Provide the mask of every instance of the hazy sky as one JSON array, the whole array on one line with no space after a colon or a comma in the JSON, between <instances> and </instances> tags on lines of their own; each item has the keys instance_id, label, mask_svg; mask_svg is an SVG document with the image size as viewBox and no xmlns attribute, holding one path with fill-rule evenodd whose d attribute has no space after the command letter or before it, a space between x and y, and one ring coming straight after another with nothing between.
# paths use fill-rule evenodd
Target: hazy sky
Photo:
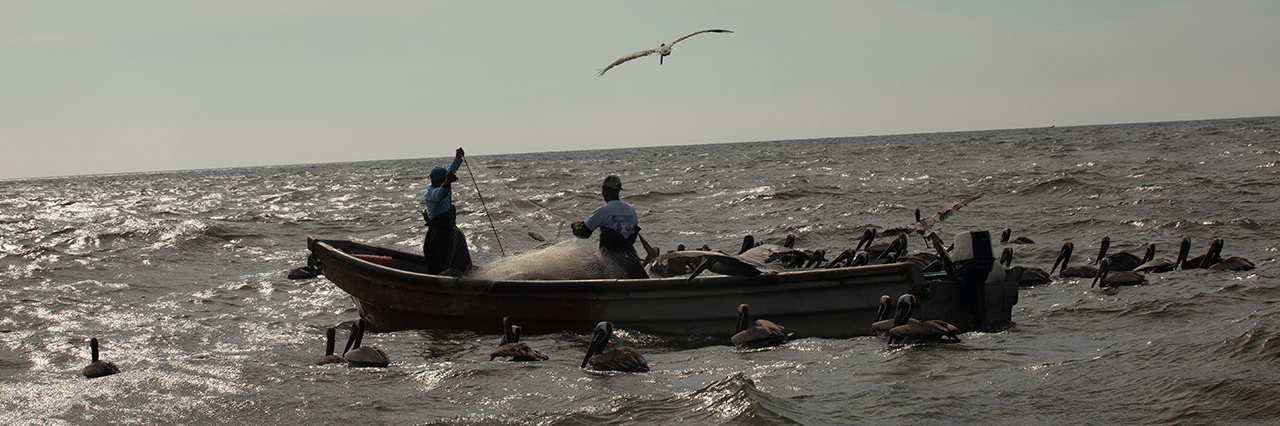
<instances>
[{"instance_id":1,"label":"hazy sky","mask_svg":"<svg viewBox=\"0 0 1280 426\"><path fill-rule=\"evenodd\" d=\"M0 179L29 177L448 156L460 145L471 155L912 133L1280 115L1280 1L1023 1L599 1L451 2L251 1L0 1ZM596 71L620 57L710 27L734 30L735 34L703 34L681 42L660 66L657 55L630 61L597 78Z\"/></svg>"}]
</instances>

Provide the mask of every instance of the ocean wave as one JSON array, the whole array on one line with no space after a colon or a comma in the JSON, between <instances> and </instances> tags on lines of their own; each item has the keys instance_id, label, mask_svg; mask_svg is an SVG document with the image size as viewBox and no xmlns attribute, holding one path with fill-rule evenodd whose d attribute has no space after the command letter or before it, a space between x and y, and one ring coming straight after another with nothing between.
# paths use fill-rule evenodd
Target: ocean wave
<instances>
[{"instance_id":1,"label":"ocean wave","mask_svg":"<svg viewBox=\"0 0 1280 426\"><path fill-rule=\"evenodd\" d=\"M759 389L752 380L741 373L736 373L726 378L710 382L691 392L655 400L643 398L623 398L616 405L605 407L593 412L580 412L570 413L548 424L670 424L690 422L694 424L748 424L755 423L778 424L802 424L793 418L804 418L803 409Z\"/></svg>"}]
</instances>

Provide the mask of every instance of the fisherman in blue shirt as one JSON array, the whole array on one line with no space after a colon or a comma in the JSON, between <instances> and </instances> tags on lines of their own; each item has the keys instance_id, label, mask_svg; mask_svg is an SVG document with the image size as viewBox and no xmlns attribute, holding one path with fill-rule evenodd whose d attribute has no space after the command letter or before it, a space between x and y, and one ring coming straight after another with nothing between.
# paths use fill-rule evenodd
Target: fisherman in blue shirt
<instances>
[{"instance_id":1,"label":"fisherman in blue shirt","mask_svg":"<svg viewBox=\"0 0 1280 426\"><path fill-rule=\"evenodd\" d=\"M585 221L574 221L571 225L572 233L579 238L589 238L595 229L601 230L600 245L601 252L614 261L625 273L627 278L648 278L641 259L635 249L634 244L640 232L636 211L630 205L620 200L621 182L619 176L611 175L606 177L602 185L602 194L606 204L598 209Z\"/></svg>"},{"instance_id":2,"label":"fisherman in blue shirt","mask_svg":"<svg viewBox=\"0 0 1280 426\"><path fill-rule=\"evenodd\" d=\"M455 173L463 160L464 151L461 147L456 150L456 157L448 169L436 167L430 172L431 186L424 195L425 207L423 214L428 228L423 247L429 274L457 276L463 275L471 270L472 264L465 236L456 225L456 209L451 200L451 183L459 179Z\"/></svg>"}]
</instances>

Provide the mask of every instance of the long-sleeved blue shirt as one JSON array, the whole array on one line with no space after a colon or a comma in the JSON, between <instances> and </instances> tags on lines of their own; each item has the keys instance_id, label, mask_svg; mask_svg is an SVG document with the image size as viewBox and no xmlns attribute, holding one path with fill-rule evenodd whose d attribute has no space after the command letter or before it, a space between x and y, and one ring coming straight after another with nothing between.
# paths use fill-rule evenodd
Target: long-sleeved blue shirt
<instances>
[{"instance_id":1,"label":"long-sleeved blue shirt","mask_svg":"<svg viewBox=\"0 0 1280 426\"><path fill-rule=\"evenodd\" d=\"M451 197L451 190L449 186L442 185L440 186L433 186L428 189L424 195L424 199L426 206L425 211L427 215L427 220L433 219L440 214L446 213L452 208ZM462 156L456 156L454 160L448 169L450 173L456 172L462 161Z\"/></svg>"}]
</instances>

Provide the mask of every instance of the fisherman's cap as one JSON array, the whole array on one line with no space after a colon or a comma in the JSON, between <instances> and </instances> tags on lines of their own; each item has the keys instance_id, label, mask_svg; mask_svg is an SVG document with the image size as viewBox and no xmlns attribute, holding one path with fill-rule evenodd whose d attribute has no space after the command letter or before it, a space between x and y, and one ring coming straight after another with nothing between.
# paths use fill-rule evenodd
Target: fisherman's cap
<instances>
[{"instance_id":1,"label":"fisherman's cap","mask_svg":"<svg viewBox=\"0 0 1280 426\"><path fill-rule=\"evenodd\" d=\"M606 177L602 185L603 187L612 189L617 190L623 190L622 186L621 181L619 177L615 175L611 175Z\"/></svg>"},{"instance_id":2,"label":"fisherman's cap","mask_svg":"<svg viewBox=\"0 0 1280 426\"><path fill-rule=\"evenodd\" d=\"M442 167L435 167L430 173L430 177L432 181L436 181L441 180L445 178L447 174L447 170Z\"/></svg>"}]
</instances>

